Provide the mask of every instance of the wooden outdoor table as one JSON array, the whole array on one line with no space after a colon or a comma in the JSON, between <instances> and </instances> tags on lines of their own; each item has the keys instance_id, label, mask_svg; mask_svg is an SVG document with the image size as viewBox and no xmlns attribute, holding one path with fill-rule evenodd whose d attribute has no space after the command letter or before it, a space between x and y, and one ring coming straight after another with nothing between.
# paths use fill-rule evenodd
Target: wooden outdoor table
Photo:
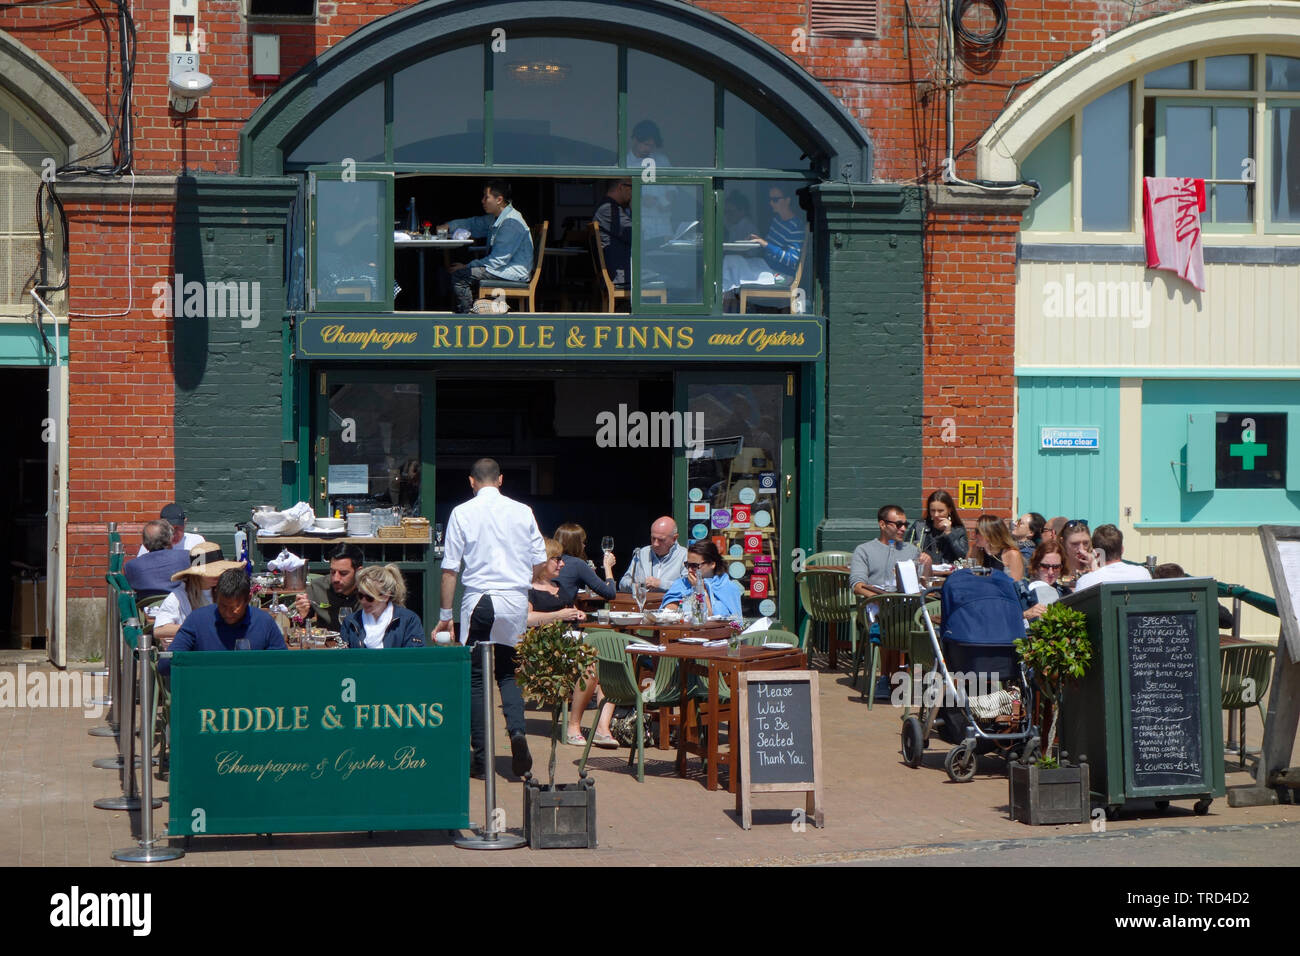
<instances>
[{"instance_id":1,"label":"wooden outdoor table","mask_svg":"<svg viewBox=\"0 0 1300 956\"><path fill-rule=\"evenodd\" d=\"M601 623L590 616L585 622L575 622L577 626L593 629L605 629L617 631L621 633L653 634L656 643L669 643L678 641L685 637L698 636L712 640L727 636L730 626L728 621L711 621L693 624L683 623L657 623L641 621L630 621Z\"/></svg>"},{"instance_id":2,"label":"wooden outdoor table","mask_svg":"<svg viewBox=\"0 0 1300 956\"><path fill-rule=\"evenodd\" d=\"M686 775L687 753L694 753L707 761L707 789L718 790L718 769L722 754L720 744L720 725L724 716L729 728L728 748L725 756L728 768L727 791L734 793L737 787L738 727L737 685L736 676L743 670L802 669L806 664L806 654L797 648L770 648L741 645L738 656L729 656L727 647L706 647L696 644L685 644L678 642L667 644L663 651L629 650L631 654L660 657L674 657L680 659L679 675L682 712L678 735L677 766L680 777ZM709 718L707 743L689 740L697 704L687 696L688 677L693 673L707 674ZM731 695L724 714L718 697L722 679L727 679Z\"/></svg>"}]
</instances>

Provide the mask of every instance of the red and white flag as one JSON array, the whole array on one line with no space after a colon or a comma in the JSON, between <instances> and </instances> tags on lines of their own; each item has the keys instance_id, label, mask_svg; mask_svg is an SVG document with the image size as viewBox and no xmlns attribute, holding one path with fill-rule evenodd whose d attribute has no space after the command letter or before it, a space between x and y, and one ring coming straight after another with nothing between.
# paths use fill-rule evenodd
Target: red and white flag
<instances>
[{"instance_id":1,"label":"red and white flag","mask_svg":"<svg viewBox=\"0 0 1300 956\"><path fill-rule=\"evenodd\" d=\"M1179 177L1145 177L1144 182L1144 218L1147 267L1174 272L1200 290L1205 291L1203 251L1200 214L1207 209L1205 180Z\"/></svg>"}]
</instances>

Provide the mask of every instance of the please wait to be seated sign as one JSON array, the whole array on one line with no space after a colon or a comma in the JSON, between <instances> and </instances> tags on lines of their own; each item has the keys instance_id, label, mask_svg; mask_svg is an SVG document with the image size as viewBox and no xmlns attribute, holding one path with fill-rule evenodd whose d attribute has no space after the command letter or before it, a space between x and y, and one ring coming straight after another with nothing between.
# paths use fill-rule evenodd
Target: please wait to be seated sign
<instances>
[{"instance_id":1,"label":"please wait to be seated sign","mask_svg":"<svg viewBox=\"0 0 1300 956\"><path fill-rule=\"evenodd\" d=\"M1041 449L1075 449L1100 450L1100 427L1041 427Z\"/></svg>"}]
</instances>

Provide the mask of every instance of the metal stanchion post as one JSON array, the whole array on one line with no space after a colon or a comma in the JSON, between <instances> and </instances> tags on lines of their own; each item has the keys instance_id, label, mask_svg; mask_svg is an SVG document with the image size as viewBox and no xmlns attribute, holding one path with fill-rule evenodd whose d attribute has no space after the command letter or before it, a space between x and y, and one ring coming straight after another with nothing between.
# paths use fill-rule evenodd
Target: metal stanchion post
<instances>
[{"instance_id":1,"label":"metal stanchion post","mask_svg":"<svg viewBox=\"0 0 1300 956\"><path fill-rule=\"evenodd\" d=\"M1225 742L1225 751L1235 753L1239 752L1238 735L1238 712L1240 716L1241 725L1244 729L1246 710L1229 711L1227 738ZM1238 595L1233 597L1233 622L1231 634L1235 641L1240 639L1242 604L1241 597Z\"/></svg>"},{"instance_id":2,"label":"metal stanchion post","mask_svg":"<svg viewBox=\"0 0 1300 956\"><path fill-rule=\"evenodd\" d=\"M90 703L94 706L108 707L107 718L107 726L98 726L90 729L89 734L93 736L116 736L117 728L113 691L114 683L114 631L112 618L115 610L115 604L113 600L113 590L110 585L106 599L106 622L104 652L105 670L91 672L92 676L108 677L108 685L105 697L92 699ZM116 522L108 522L110 559L109 564L111 570Z\"/></svg>"},{"instance_id":3,"label":"metal stanchion post","mask_svg":"<svg viewBox=\"0 0 1300 956\"><path fill-rule=\"evenodd\" d=\"M173 860L184 856L184 850L179 847L159 845L153 834L152 807L161 805L161 800L155 802L152 796L152 763L146 759L141 780L141 796L140 837L136 846L112 851L112 859L128 862L157 862ZM141 634L138 644L140 653L141 665L142 748L146 756L153 754L156 688L153 681L151 635Z\"/></svg>"},{"instance_id":4,"label":"metal stanchion post","mask_svg":"<svg viewBox=\"0 0 1300 956\"><path fill-rule=\"evenodd\" d=\"M94 761L93 766L102 769L120 769L123 795L98 799L92 805L99 809L114 810L135 810L141 808L141 802L137 794L135 771L137 764L143 764L143 773L152 773L152 752L147 752L138 759L135 754L135 698L137 673L136 650L125 637L128 632L139 641L141 629L137 618L131 617L122 627L121 699L123 706L120 712L119 757ZM151 806L161 806L161 800L154 799Z\"/></svg>"},{"instance_id":5,"label":"metal stanchion post","mask_svg":"<svg viewBox=\"0 0 1300 956\"><path fill-rule=\"evenodd\" d=\"M485 738L485 824L479 835L458 838L454 841L456 846L469 849L492 850L517 848L526 844L521 836L497 830L495 782L494 727L494 688L492 650L491 642L483 641L476 646L482 658L483 702L483 722Z\"/></svg>"}]
</instances>

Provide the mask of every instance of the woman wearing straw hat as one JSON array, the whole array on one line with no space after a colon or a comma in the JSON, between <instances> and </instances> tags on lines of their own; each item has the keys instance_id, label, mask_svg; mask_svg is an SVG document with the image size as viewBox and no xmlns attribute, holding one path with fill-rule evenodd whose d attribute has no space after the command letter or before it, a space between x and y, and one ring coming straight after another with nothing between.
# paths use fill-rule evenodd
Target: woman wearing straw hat
<instances>
[{"instance_id":1,"label":"woman wearing straw hat","mask_svg":"<svg viewBox=\"0 0 1300 956\"><path fill-rule=\"evenodd\" d=\"M368 648L419 647L424 646L422 622L415 613L404 607L406 588L400 571L394 564L380 566L368 565L361 568L356 575L360 611L347 617L341 622L340 633L349 648Z\"/></svg>"},{"instance_id":2,"label":"woman wearing straw hat","mask_svg":"<svg viewBox=\"0 0 1300 956\"><path fill-rule=\"evenodd\" d=\"M165 649L193 609L214 603L213 592L222 573L230 569L245 569L243 562L222 560L219 546L211 542L205 542L191 549L191 566L170 576L173 581L183 581L185 586L180 592L169 594L161 603L154 618L153 640Z\"/></svg>"}]
</instances>

